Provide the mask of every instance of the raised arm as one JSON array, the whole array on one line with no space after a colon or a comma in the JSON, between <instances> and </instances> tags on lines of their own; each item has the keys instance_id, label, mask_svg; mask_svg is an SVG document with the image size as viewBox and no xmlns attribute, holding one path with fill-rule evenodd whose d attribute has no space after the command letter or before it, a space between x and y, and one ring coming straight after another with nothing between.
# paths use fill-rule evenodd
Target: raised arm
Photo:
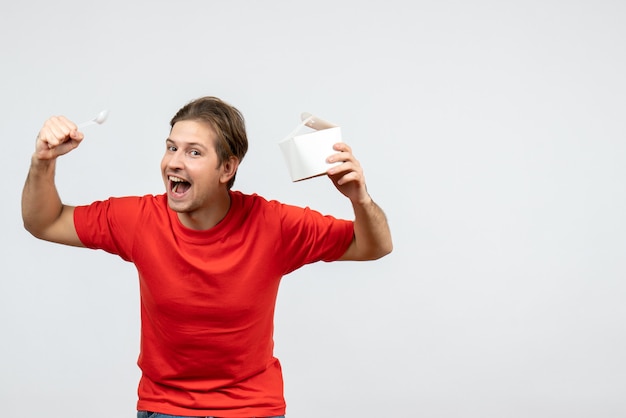
<instances>
[{"instance_id":1,"label":"raised arm","mask_svg":"<svg viewBox=\"0 0 626 418\"><path fill-rule=\"evenodd\" d=\"M354 229L354 238L351 244L340 260L350 260L357 261L378 259L390 253L393 247L389 226L385 215L381 208L376 204L368 193L362 168L354 156L350 147L344 143L337 143L333 148L339 152L327 158L329 163L341 161L343 163L328 170L328 175L340 192L350 199L355 214Z\"/></svg>"},{"instance_id":2,"label":"raised arm","mask_svg":"<svg viewBox=\"0 0 626 418\"><path fill-rule=\"evenodd\" d=\"M77 246L83 246L79 239L74 226L73 217L74 207L63 204L59 196L54 180L57 157L66 153L77 147L83 139L83 134L78 131L76 125L63 116L49 118L44 124L37 138L35 151L31 159L31 164L22 194L22 216L25 228L34 236L41 239L62 244Z\"/></svg>"}]
</instances>

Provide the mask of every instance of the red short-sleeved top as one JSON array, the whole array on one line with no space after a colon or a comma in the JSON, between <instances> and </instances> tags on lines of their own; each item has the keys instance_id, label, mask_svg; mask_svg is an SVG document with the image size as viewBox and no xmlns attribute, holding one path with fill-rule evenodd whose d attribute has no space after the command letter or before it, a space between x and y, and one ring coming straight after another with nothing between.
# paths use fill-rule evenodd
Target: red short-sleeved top
<instances>
[{"instance_id":1,"label":"red short-sleeved top","mask_svg":"<svg viewBox=\"0 0 626 418\"><path fill-rule=\"evenodd\" d=\"M273 317L279 283L282 276L306 264L318 261L334 261L343 255L353 238L353 222L321 214L308 208L301 208L238 192L231 192L231 206L225 218L213 228L205 231L190 230L181 224L175 212L168 208L166 195L114 198L75 208L74 223L80 240L86 247L105 250L135 264L139 275L141 302L141 345L138 363L142 373L138 391L138 409L174 415L213 415L223 417L281 416L286 412L280 363L273 355Z\"/></svg>"}]
</instances>

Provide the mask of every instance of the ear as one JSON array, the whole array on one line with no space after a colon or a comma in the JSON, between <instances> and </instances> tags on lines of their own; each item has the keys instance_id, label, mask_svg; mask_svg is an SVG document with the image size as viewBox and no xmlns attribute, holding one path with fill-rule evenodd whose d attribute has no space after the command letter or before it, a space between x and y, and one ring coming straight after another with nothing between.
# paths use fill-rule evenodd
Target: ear
<instances>
[{"instance_id":1,"label":"ear","mask_svg":"<svg viewBox=\"0 0 626 418\"><path fill-rule=\"evenodd\" d=\"M222 164L221 168L222 172L220 176L220 182L225 184L229 182L232 177L236 174L239 164L239 160L236 156L232 156L225 160Z\"/></svg>"}]
</instances>

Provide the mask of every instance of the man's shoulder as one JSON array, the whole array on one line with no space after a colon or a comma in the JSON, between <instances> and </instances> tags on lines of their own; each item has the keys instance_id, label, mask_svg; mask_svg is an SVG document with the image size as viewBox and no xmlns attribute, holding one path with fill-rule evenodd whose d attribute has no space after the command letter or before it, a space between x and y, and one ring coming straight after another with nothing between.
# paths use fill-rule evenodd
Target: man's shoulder
<instances>
[{"instance_id":1,"label":"man's shoulder","mask_svg":"<svg viewBox=\"0 0 626 418\"><path fill-rule=\"evenodd\" d=\"M95 201L88 205L85 205L85 208L90 207L94 209L99 208L106 210L116 210L128 213L135 211L143 212L150 211L160 211L167 208L167 197L163 194L159 195L147 194L141 196L137 195L117 196L113 196L101 201Z\"/></svg>"},{"instance_id":2,"label":"man's shoulder","mask_svg":"<svg viewBox=\"0 0 626 418\"><path fill-rule=\"evenodd\" d=\"M147 194L143 195L139 195L117 196L111 197L107 200L110 200L125 203L125 202L130 203L134 202L141 203L148 203L161 204L167 201L167 196L164 194Z\"/></svg>"},{"instance_id":3,"label":"man's shoulder","mask_svg":"<svg viewBox=\"0 0 626 418\"><path fill-rule=\"evenodd\" d=\"M272 200L268 199L263 196L256 193L245 193L238 191L231 191L231 207L233 208L235 213L241 214L247 222L253 219L262 219L267 220L271 218L283 218L285 210L289 211L289 206L277 200Z\"/></svg>"},{"instance_id":4,"label":"man's shoulder","mask_svg":"<svg viewBox=\"0 0 626 418\"><path fill-rule=\"evenodd\" d=\"M248 208L256 206L264 206L281 205L281 203L277 201L268 199L256 193L246 193L239 191L231 191L231 197L235 203L240 205L243 207Z\"/></svg>"}]
</instances>

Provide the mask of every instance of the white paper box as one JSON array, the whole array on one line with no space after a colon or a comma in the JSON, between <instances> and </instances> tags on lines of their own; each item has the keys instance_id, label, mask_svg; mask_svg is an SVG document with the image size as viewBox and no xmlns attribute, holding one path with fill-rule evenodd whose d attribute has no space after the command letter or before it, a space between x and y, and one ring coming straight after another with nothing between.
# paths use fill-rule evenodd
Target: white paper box
<instances>
[{"instance_id":1,"label":"white paper box","mask_svg":"<svg viewBox=\"0 0 626 418\"><path fill-rule=\"evenodd\" d=\"M333 145L342 141L341 132L341 127L334 126L329 128L299 135L291 135L279 143L291 177L294 182L307 179L325 174L330 167L341 164L341 162L330 164L326 162L326 158L338 152L333 149ZM301 124L299 128L311 122L311 117Z\"/></svg>"}]
</instances>

